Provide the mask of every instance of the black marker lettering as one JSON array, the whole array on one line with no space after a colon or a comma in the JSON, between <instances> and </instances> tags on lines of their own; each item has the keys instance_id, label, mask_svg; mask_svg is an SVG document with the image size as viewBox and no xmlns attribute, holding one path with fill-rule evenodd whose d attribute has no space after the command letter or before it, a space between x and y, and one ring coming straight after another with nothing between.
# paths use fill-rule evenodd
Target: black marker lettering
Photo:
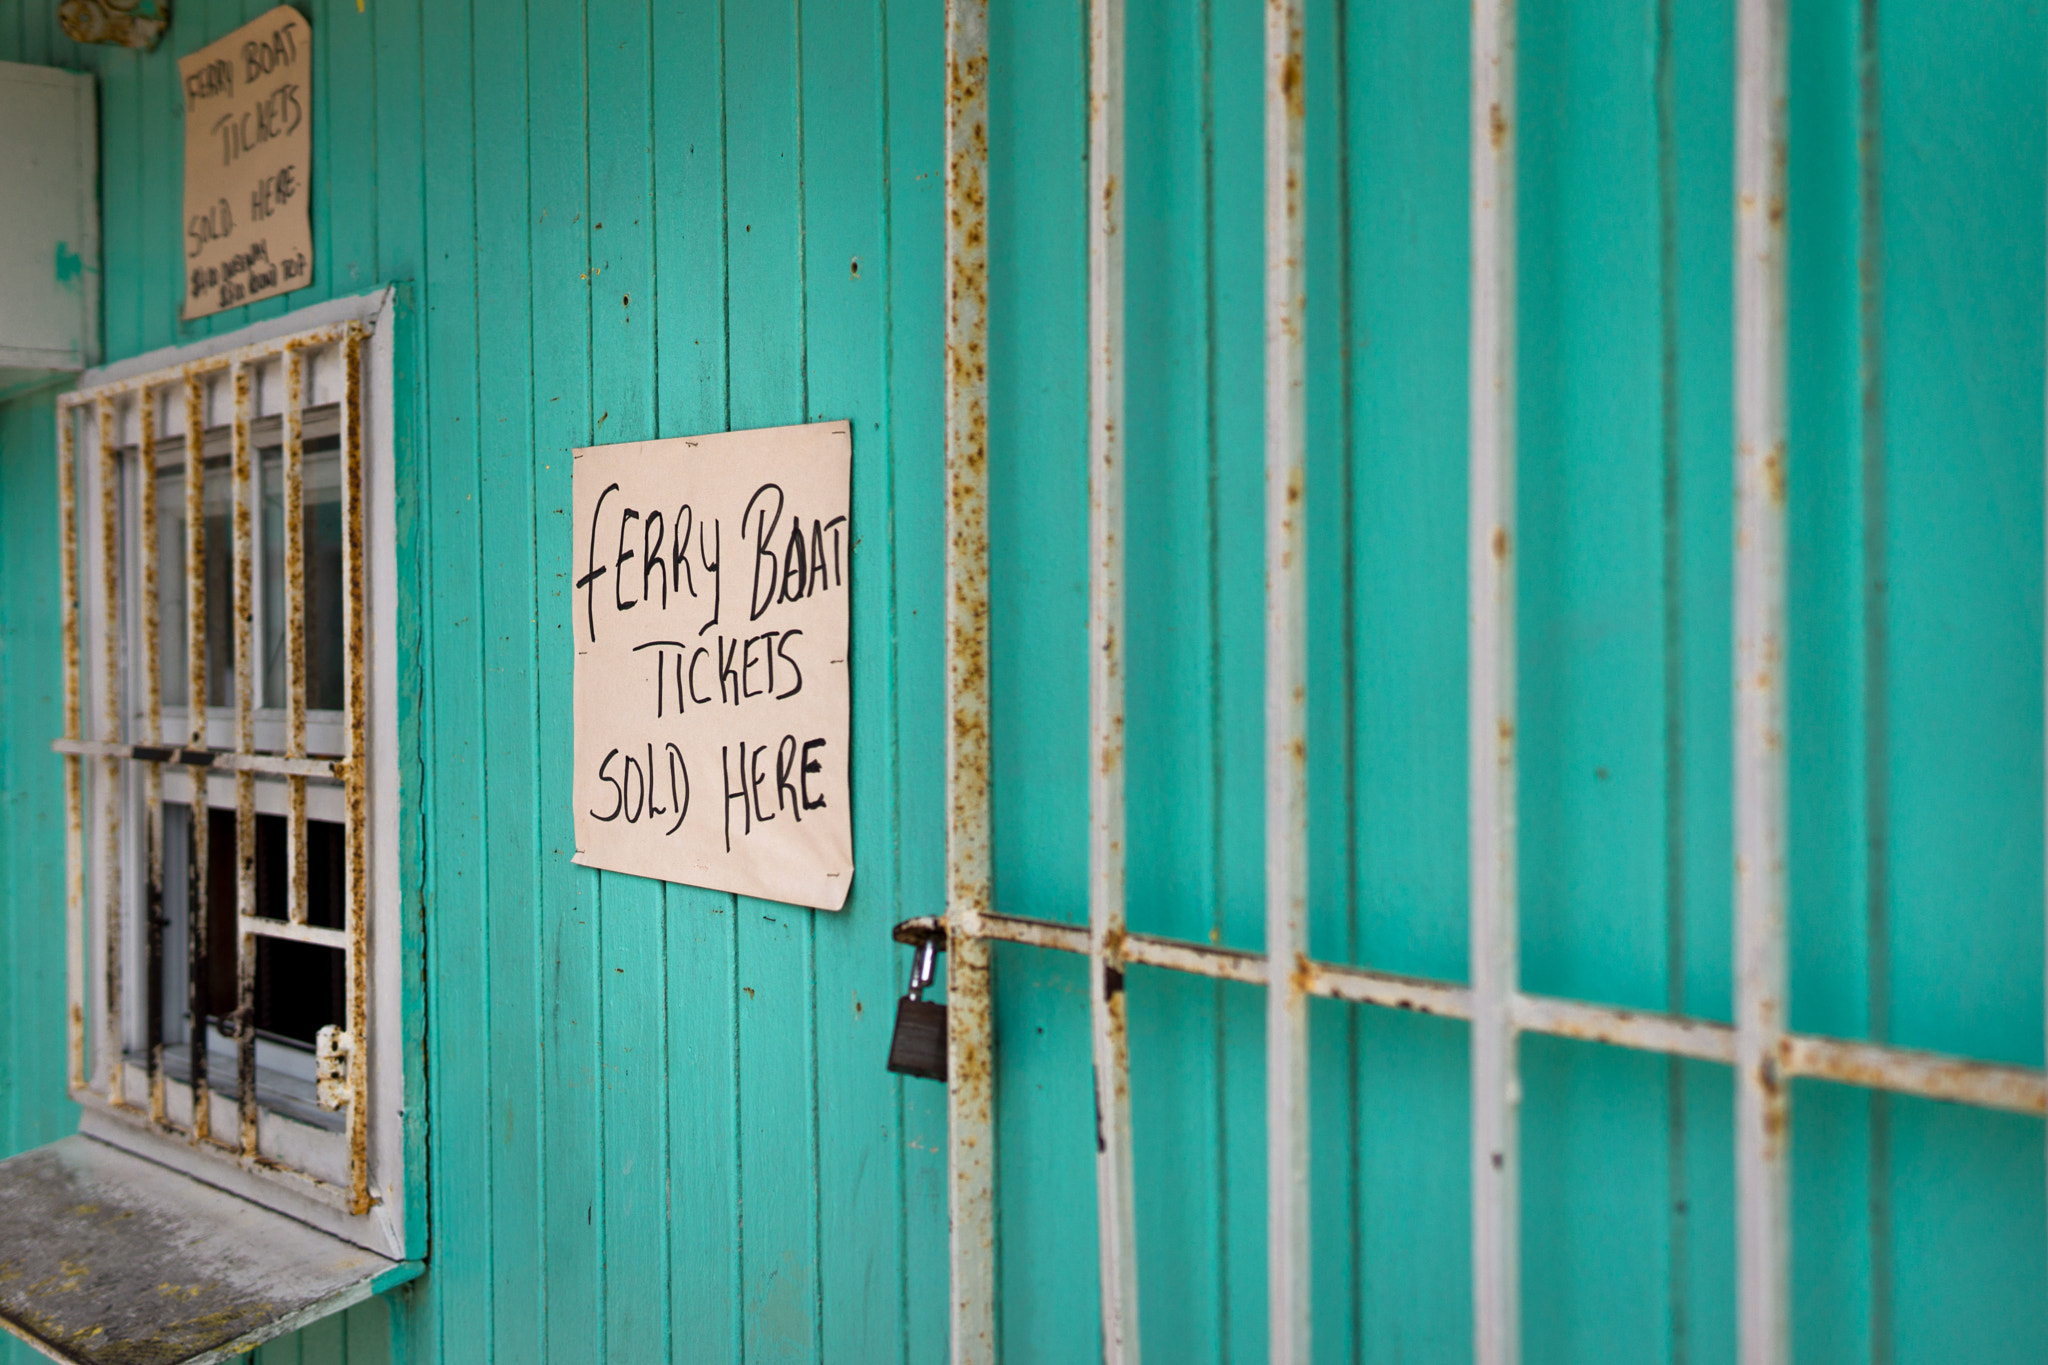
<instances>
[{"instance_id":1,"label":"black marker lettering","mask_svg":"<svg viewBox=\"0 0 2048 1365\"><path fill-rule=\"evenodd\" d=\"M752 747L747 759L746 775L753 802L753 813L756 820L764 823L773 819L774 815L761 808L758 788L769 776L759 768L760 760L767 748L766 744Z\"/></svg>"},{"instance_id":2,"label":"black marker lettering","mask_svg":"<svg viewBox=\"0 0 2048 1365\"><path fill-rule=\"evenodd\" d=\"M607 776L606 771L611 761L618 756L619 750L614 748L601 763L598 773L599 779L614 786L616 794L615 810L610 815L599 815L594 809L590 813L593 818L606 822L617 819L624 807L624 788L618 779Z\"/></svg>"},{"instance_id":3,"label":"black marker lettering","mask_svg":"<svg viewBox=\"0 0 2048 1365\"><path fill-rule=\"evenodd\" d=\"M648 795L648 775L640 769L637 759L633 756L626 756L624 778L621 783L622 803L626 805L625 818L630 825L638 822ZM640 791L638 799L633 799L631 783L636 776L640 779Z\"/></svg>"},{"instance_id":4,"label":"black marker lettering","mask_svg":"<svg viewBox=\"0 0 2048 1365\"><path fill-rule=\"evenodd\" d=\"M789 780L798 759L798 745L793 735L785 735L778 747L775 776L778 812L785 809L784 792L788 794L790 806L796 819L801 822L803 808L796 788Z\"/></svg>"},{"instance_id":5,"label":"black marker lettering","mask_svg":"<svg viewBox=\"0 0 2048 1365\"><path fill-rule=\"evenodd\" d=\"M848 519L844 516L838 516L825 523L825 529L833 532L832 545L832 561L834 569L834 586L844 586L843 566L840 553L841 539L839 529Z\"/></svg>"},{"instance_id":6,"label":"black marker lettering","mask_svg":"<svg viewBox=\"0 0 2048 1365\"><path fill-rule=\"evenodd\" d=\"M814 521L812 529L810 555L810 571L805 590L806 597L828 589L832 586L826 559L822 524Z\"/></svg>"},{"instance_id":7,"label":"black marker lettering","mask_svg":"<svg viewBox=\"0 0 2048 1365\"><path fill-rule=\"evenodd\" d=\"M726 852L731 852L730 807L734 800L738 800L743 810L743 837L751 832L751 814L745 782L746 746L744 742L739 745L742 761L741 786L736 790L732 787L730 767L730 746L721 745L721 760L725 795L724 826Z\"/></svg>"},{"instance_id":8,"label":"black marker lettering","mask_svg":"<svg viewBox=\"0 0 2048 1365\"><path fill-rule=\"evenodd\" d=\"M766 637L756 636L747 639L742 647L740 675L742 697L751 697L763 694L762 690L753 689L748 685L752 660L752 647Z\"/></svg>"},{"instance_id":9,"label":"black marker lettering","mask_svg":"<svg viewBox=\"0 0 2048 1365\"><path fill-rule=\"evenodd\" d=\"M587 627L591 643L595 644L594 615L594 588L590 585L609 571L608 567L595 565L595 543L598 523L605 498L619 489L619 485L613 482L598 497L590 526L587 572L576 581L575 587L586 592Z\"/></svg>"},{"instance_id":10,"label":"black marker lettering","mask_svg":"<svg viewBox=\"0 0 2048 1365\"><path fill-rule=\"evenodd\" d=\"M792 517L791 530L784 551L784 563L779 600L784 602L801 600L805 596L808 579L806 546L799 518Z\"/></svg>"},{"instance_id":11,"label":"black marker lettering","mask_svg":"<svg viewBox=\"0 0 2048 1365\"><path fill-rule=\"evenodd\" d=\"M720 558L713 558L705 554L705 529L703 523L698 523L699 562L712 577L714 601L711 617L699 628L698 635L702 634L718 623L722 593L721 562L722 558L722 525L715 519L710 523L713 536L713 552Z\"/></svg>"},{"instance_id":12,"label":"black marker lettering","mask_svg":"<svg viewBox=\"0 0 2048 1365\"><path fill-rule=\"evenodd\" d=\"M629 507L623 513L620 527L618 549L615 564L619 572L614 574L615 604L617 610L622 611L633 608L639 602L626 603L621 596L624 579L623 566L634 557L634 552L626 547L626 523L639 518L641 513Z\"/></svg>"},{"instance_id":13,"label":"black marker lettering","mask_svg":"<svg viewBox=\"0 0 2048 1365\"><path fill-rule=\"evenodd\" d=\"M714 642L718 652L718 664L721 699L735 706L741 702L740 677L734 662L741 656L741 642L734 638L732 650L728 651L725 646L727 637L721 635L714 638Z\"/></svg>"},{"instance_id":14,"label":"black marker lettering","mask_svg":"<svg viewBox=\"0 0 2048 1365\"><path fill-rule=\"evenodd\" d=\"M756 620L777 601L779 564L771 542L783 512L784 496L778 484L762 484L750 499L742 519L742 537L747 539L749 522L755 526L753 537L755 545L753 579L750 591L750 620ZM755 506L771 491L774 496L774 511L772 517L764 510L759 518L755 518ZM767 589L765 597L762 592L764 576ZM764 560L767 567L764 575L763 568Z\"/></svg>"},{"instance_id":15,"label":"black marker lettering","mask_svg":"<svg viewBox=\"0 0 2048 1365\"><path fill-rule=\"evenodd\" d=\"M690 792L687 764L677 746L673 742L666 744L666 749L673 806L677 809L677 819L665 833L670 836L680 827L688 811ZM677 778L679 770L681 778L680 793L678 798Z\"/></svg>"},{"instance_id":16,"label":"black marker lettering","mask_svg":"<svg viewBox=\"0 0 2048 1365\"><path fill-rule=\"evenodd\" d=\"M813 801L808 789L808 775L822 773L822 766L811 758L811 750L825 746L827 741L822 738L807 740L802 747L802 760L799 776L799 784L802 791L802 805L805 810L824 808L827 803L822 792Z\"/></svg>"},{"instance_id":17,"label":"black marker lettering","mask_svg":"<svg viewBox=\"0 0 2048 1365\"><path fill-rule=\"evenodd\" d=\"M649 510L643 523L643 544L642 549L643 571L642 599L651 601L653 596L648 590L648 582L657 571L662 575L661 608L666 609L669 590L668 564L662 553L664 518L658 510Z\"/></svg>"},{"instance_id":18,"label":"black marker lettering","mask_svg":"<svg viewBox=\"0 0 2048 1365\"><path fill-rule=\"evenodd\" d=\"M777 646L777 653L795 674L795 680L787 691L777 694L775 699L782 700L794 695L801 691L803 683L801 670L796 661L787 654L787 646L790 640L802 634L802 629L784 631Z\"/></svg>"},{"instance_id":19,"label":"black marker lettering","mask_svg":"<svg viewBox=\"0 0 2048 1365\"><path fill-rule=\"evenodd\" d=\"M688 672L689 696L691 701L700 705L709 703L714 699L708 696L699 696L695 686L695 668L698 661L711 651L699 646L691 656Z\"/></svg>"},{"instance_id":20,"label":"black marker lettering","mask_svg":"<svg viewBox=\"0 0 2048 1365\"><path fill-rule=\"evenodd\" d=\"M690 504L685 503L680 506L674 520L675 534L671 552L672 578L676 591L680 594L686 587L691 597L696 597L694 577L688 555L688 548L693 518L693 512Z\"/></svg>"}]
</instances>

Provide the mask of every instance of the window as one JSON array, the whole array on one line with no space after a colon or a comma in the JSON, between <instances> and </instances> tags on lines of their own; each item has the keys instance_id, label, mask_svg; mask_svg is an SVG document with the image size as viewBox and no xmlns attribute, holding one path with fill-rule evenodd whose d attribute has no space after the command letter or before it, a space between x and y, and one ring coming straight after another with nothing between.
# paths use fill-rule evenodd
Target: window
<instances>
[{"instance_id":1,"label":"window","mask_svg":"<svg viewBox=\"0 0 2048 1365\"><path fill-rule=\"evenodd\" d=\"M397 880L389 298L332 303L243 333L108 368L58 405L66 658L66 798L69 814L70 1078L85 1132L399 1261L407 1258L405 1136L400 900Z\"/></svg>"}]
</instances>

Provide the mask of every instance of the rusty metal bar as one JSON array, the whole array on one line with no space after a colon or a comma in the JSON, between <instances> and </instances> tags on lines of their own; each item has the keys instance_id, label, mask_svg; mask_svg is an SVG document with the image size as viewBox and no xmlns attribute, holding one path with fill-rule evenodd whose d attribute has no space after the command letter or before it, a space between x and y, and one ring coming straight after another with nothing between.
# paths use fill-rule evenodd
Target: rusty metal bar
<instances>
[{"instance_id":1,"label":"rusty metal bar","mask_svg":"<svg viewBox=\"0 0 2048 1365\"><path fill-rule=\"evenodd\" d=\"M232 452L234 561L233 629L235 748L242 753L254 750L254 505L257 495L251 434L253 361L231 366L233 393ZM237 934L237 1092L240 1152L249 1159L258 1155L258 1118L255 1033L256 959L255 936L245 930ZM239 923L256 916L256 842L255 773L244 771L236 773L236 902Z\"/></svg>"},{"instance_id":2,"label":"rusty metal bar","mask_svg":"<svg viewBox=\"0 0 2048 1365\"><path fill-rule=\"evenodd\" d=\"M346 780L351 760L344 758L293 758L267 753L247 753L188 746L155 746L144 744L60 739L51 743L52 751L75 756L123 758L143 762L172 762L197 769L278 777L294 776Z\"/></svg>"},{"instance_id":3,"label":"rusty metal bar","mask_svg":"<svg viewBox=\"0 0 2048 1365\"><path fill-rule=\"evenodd\" d=\"M1510 1003L1514 1026L1521 1031L1609 1044L1732 1066L1735 1058L1734 1031L1726 1024L1663 1014L1518 994Z\"/></svg>"},{"instance_id":4,"label":"rusty metal bar","mask_svg":"<svg viewBox=\"0 0 2048 1365\"><path fill-rule=\"evenodd\" d=\"M81 756L67 753L63 759L66 823L66 915L67 1077L72 1092L84 1091L88 1084L85 1019L87 1005L85 916L86 894L84 785ZM64 736L75 742L83 737L76 436L77 407L60 401L57 409L58 479L60 522L61 625L64 675Z\"/></svg>"},{"instance_id":5,"label":"rusty metal bar","mask_svg":"<svg viewBox=\"0 0 2048 1365\"><path fill-rule=\"evenodd\" d=\"M176 372L188 378L230 374L237 365L252 365L277 358L289 346L311 350L339 344L351 328L363 326L360 322L342 321L330 323L285 337L274 337L192 360L176 367ZM106 381L59 401L76 401L101 397L120 398L166 382L167 368Z\"/></svg>"},{"instance_id":6,"label":"rusty metal bar","mask_svg":"<svg viewBox=\"0 0 2048 1365\"><path fill-rule=\"evenodd\" d=\"M1472 1185L1474 1357L1478 1365L1511 1365L1520 1360L1519 1087L1514 999L1519 988L1516 578L1517 390L1516 12L1514 0L1475 0L1472 13L1470 118L1471 200L1468 564L1468 754L1472 1129L1470 1159Z\"/></svg>"},{"instance_id":7,"label":"rusty metal bar","mask_svg":"<svg viewBox=\"0 0 2048 1365\"><path fill-rule=\"evenodd\" d=\"M162 736L158 583L157 432L156 393L146 386L137 392L139 432L137 475L141 538L140 600L143 689L142 739L145 744L158 745ZM150 761L143 764L145 815L145 871L144 926L146 938L144 1029L151 1121L166 1124L163 1042L163 972L164 886L162 762Z\"/></svg>"},{"instance_id":8,"label":"rusty metal bar","mask_svg":"<svg viewBox=\"0 0 2048 1365\"><path fill-rule=\"evenodd\" d=\"M368 724L366 622L368 587L367 582L361 404L363 327L351 323L340 344L343 388L342 475L343 564L342 573L345 666L344 701L347 752L345 851L346 1004L349 1039L349 1209L358 1215L368 1212L371 1203L368 1180L368 990L370 907L368 872ZM293 691L299 729L298 746L303 751L303 639L293 653ZM303 784L300 780L293 810L303 836ZM294 587L294 602L302 612L302 585Z\"/></svg>"},{"instance_id":9,"label":"rusty metal bar","mask_svg":"<svg viewBox=\"0 0 2048 1365\"><path fill-rule=\"evenodd\" d=\"M102 1060L110 1104L119 1107L127 1103L124 1091L124 1041L121 1030L123 975L123 883L120 850L123 771L118 759L102 760L101 787L100 871L103 906L105 1008L100 1026L105 1049ZM95 404L100 519L99 538L102 620L101 738L117 742L124 736L121 655L119 476L115 443L113 399L102 395Z\"/></svg>"},{"instance_id":10,"label":"rusty metal bar","mask_svg":"<svg viewBox=\"0 0 2048 1365\"><path fill-rule=\"evenodd\" d=\"M211 1138L211 1112L207 1048L210 1007L208 985L210 974L210 817L205 766L187 762L191 790L187 876L187 989L189 1086L192 1099L192 1142L199 1143ZM208 693L204 443L206 382L201 374L188 370L184 377L185 422L184 493L186 516L185 556L188 737L189 748L204 752L207 746Z\"/></svg>"},{"instance_id":11,"label":"rusty metal bar","mask_svg":"<svg viewBox=\"0 0 2048 1365\"><path fill-rule=\"evenodd\" d=\"M287 688L286 754L301 759L306 753L305 609L305 550L303 534L303 400L305 352L289 346L284 354L285 390L282 460L282 505L286 631L285 665ZM292 924L305 924L307 913L306 785L304 776L294 775L286 779L288 802L287 845L287 918Z\"/></svg>"},{"instance_id":12,"label":"rusty metal bar","mask_svg":"<svg viewBox=\"0 0 2048 1365\"><path fill-rule=\"evenodd\" d=\"M1783 1075L1827 1080L1950 1102L2048 1116L2048 1074L2040 1069L1984 1062L1866 1042L1787 1034L1779 1063ZM1510 1005L1518 1030L1728 1065L1736 1059L1736 1029L1722 1022L1518 993ZM1306 962L1305 990L1313 996L1452 1019L1472 1018L1471 993L1465 986L1349 965ZM1255 986L1268 981L1265 956L1202 943L1134 933L1126 936L1125 961ZM992 913L982 918L985 938L1081 955L1089 952L1089 932L1077 925ZM939 926L939 919L907 921L901 928L914 934Z\"/></svg>"},{"instance_id":13,"label":"rusty metal bar","mask_svg":"<svg viewBox=\"0 0 2048 1365\"><path fill-rule=\"evenodd\" d=\"M1782 1074L1830 1081L1928 1098L2039 1116L2048 1115L2048 1077L2036 1069L1969 1060L1878 1044L1799 1035L1786 1035L1783 1052Z\"/></svg>"},{"instance_id":14,"label":"rusty metal bar","mask_svg":"<svg viewBox=\"0 0 2048 1365\"><path fill-rule=\"evenodd\" d=\"M992 1365L994 1358L994 1075L989 946L979 934L991 901L989 773L990 756L987 477L988 0L946 0L945 227L943 272L946 292L945 457L947 491L945 560L947 864L947 913L951 953L947 979L951 1353L955 1365Z\"/></svg>"},{"instance_id":15,"label":"rusty metal bar","mask_svg":"<svg viewBox=\"0 0 2048 1365\"><path fill-rule=\"evenodd\" d=\"M1105 1365L1137 1365L1140 1353L1125 967L1126 938L1124 588L1125 465L1123 444L1124 344L1124 0L1093 0L1090 5L1089 198L1090 601L1089 706L1090 723L1089 966L1093 1076L1098 1131L1096 1177L1102 1354Z\"/></svg>"},{"instance_id":16,"label":"rusty metal bar","mask_svg":"<svg viewBox=\"0 0 2048 1365\"><path fill-rule=\"evenodd\" d=\"M1735 308L1736 392L1735 736L1737 1131L1739 1346L1743 1365L1780 1365L1789 1358L1788 1092L1781 1066L1786 1022L1786 895L1787 761L1785 745L1785 392L1786 0L1739 0L1737 15L1736 166L1737 175Z\"/></svg>"},{"instance_id":17,"label":"rusty metal bar","mask_svg":"<svg viewBox=\"0 0 2048 1365\"><path fill-rule=\"evenodd\" d=\"M1305 0L1267 0L1265 33L1264 261L1265 295L1265 777L1267 1004L1267 1103L1269 1360L1275 1365L1306 1365L1311 1356L1308 1025L1306 989L1307 923L1305 389Z\"/></svg>"}]
</instances>

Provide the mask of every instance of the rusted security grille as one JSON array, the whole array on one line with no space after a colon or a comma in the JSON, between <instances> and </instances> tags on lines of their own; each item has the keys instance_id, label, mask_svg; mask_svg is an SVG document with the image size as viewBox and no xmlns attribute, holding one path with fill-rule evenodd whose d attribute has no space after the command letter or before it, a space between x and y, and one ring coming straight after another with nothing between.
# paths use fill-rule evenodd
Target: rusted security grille
<instances>
[{"instance_id":1,"label":"rusted security grille","mask_svg":"<svg viewBox=\"0 0 2048 1365\"><path fill-rule=\"evenodd\" d=\"M286 1182L352 1214L368 1212L368 859L362 359L368 328L352 320L79 391L58 400L58 432L65 679L65 765L70 1086L76 1099ZM259 1071L257 1000L260 947L283 942L341 953L343 1028L323 1033L321 1108L344 1110L345 1172L267 1147ZM339 503L339 611L318 646L340 666L308 746L307 425L336 450L321 466L340 485L323 495ZM180 1079L167 1074L165 1035L167 807L182 807L188 1040ZM325 868L340 887L339 925L309 920L309 783L340 827L340 847ZM259 906L259 794L283 808L283 915ZM217 911L213 810L232 809L232 941L210 942ZM209 454L226 479L231 558L209 584ZM161 644L167 626L183 628L185 719L167 728ZM209 1072L207 1044L214 1022L234 1041L233 1104ZM282 621L258 692L259 539L267 565L268 621ZM182 621L160 620L161 563L182 548ZM276 527L256 525L270 475L258 453L258 428L276 428ZM182 464L182 508L159 507L160 467L175 444ZM234 1008L216 1010L208 990L218 955L232 954ZM91 914L97 914L101 990L88 987ZM159 543L166 514L183 521L183 547ZM208 676L224 642L230 680ZM228 611L209 613L208 593L226 588ZM329 399L308 410L316 369ZM87 694L97 714L86 731Z\"/></svg>"},{"instance_id":2,"label":"rusted security grille","mask_svg":"<svg viewBox=\"0 0 2048 1365\"><path fill-rule=\"evenodd\" d=\"M1094 0L1090 14L1090 921L1087 929L1001 914L991 909L987 522L987 0L948 0L946 25L946 556L951 1351L956 1362L993 1362L994 1306L994 1048L988 942L996 939L1089 956L1097 1112L1103 1138L1097 1164L1103 1357L1120 1365L1139 1359L1123 969L1128 962L1268 987L1268 1288L1271 1361L1305 1365L1310 1358L1306 999L1312 996L1467 1020L1472 1024L1472 1175L1475 1359L1485 1365L1520 1359L1517 1036L1525 1031L1735 1066L1741 1359L1748 1365L1788 1360L1787 1086L1794 1077L1825 1080L2034 1115L2048 1113L2048 1080L2037 1070L1785 1031L1785 0L1740 0L1737 38L1736 1024L1536 996L1520 990L1516 826L1516 11L1511 0L1474 0L1471 31L1469 678L1470 985L1409 978L1306 956L1303 0L1271 0L1266 6L1266 955L1126 932L1123 857L1122 318L1123 0Z\"/></svg>"}]
</instances>

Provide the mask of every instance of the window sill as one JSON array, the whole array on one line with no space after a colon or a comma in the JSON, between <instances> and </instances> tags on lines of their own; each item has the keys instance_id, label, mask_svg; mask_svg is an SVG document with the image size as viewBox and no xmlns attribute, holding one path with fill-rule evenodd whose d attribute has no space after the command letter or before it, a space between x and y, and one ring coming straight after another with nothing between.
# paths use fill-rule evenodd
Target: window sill
<instances>
[{"instance_id":1,"label":"window sill","mask_svg":"<svg viewBox=\"0 0 2048 1365\"><path fill-rule=\"evenodd\" d=\"M0 1162L0 1227L6 1228L6 1249L0 1253L0 1324L52 1359L87 1365L211 1365L415 1278L424 1267L417 1261L394 1261L80 1133Z\"/></svg>"}]
</instances>

